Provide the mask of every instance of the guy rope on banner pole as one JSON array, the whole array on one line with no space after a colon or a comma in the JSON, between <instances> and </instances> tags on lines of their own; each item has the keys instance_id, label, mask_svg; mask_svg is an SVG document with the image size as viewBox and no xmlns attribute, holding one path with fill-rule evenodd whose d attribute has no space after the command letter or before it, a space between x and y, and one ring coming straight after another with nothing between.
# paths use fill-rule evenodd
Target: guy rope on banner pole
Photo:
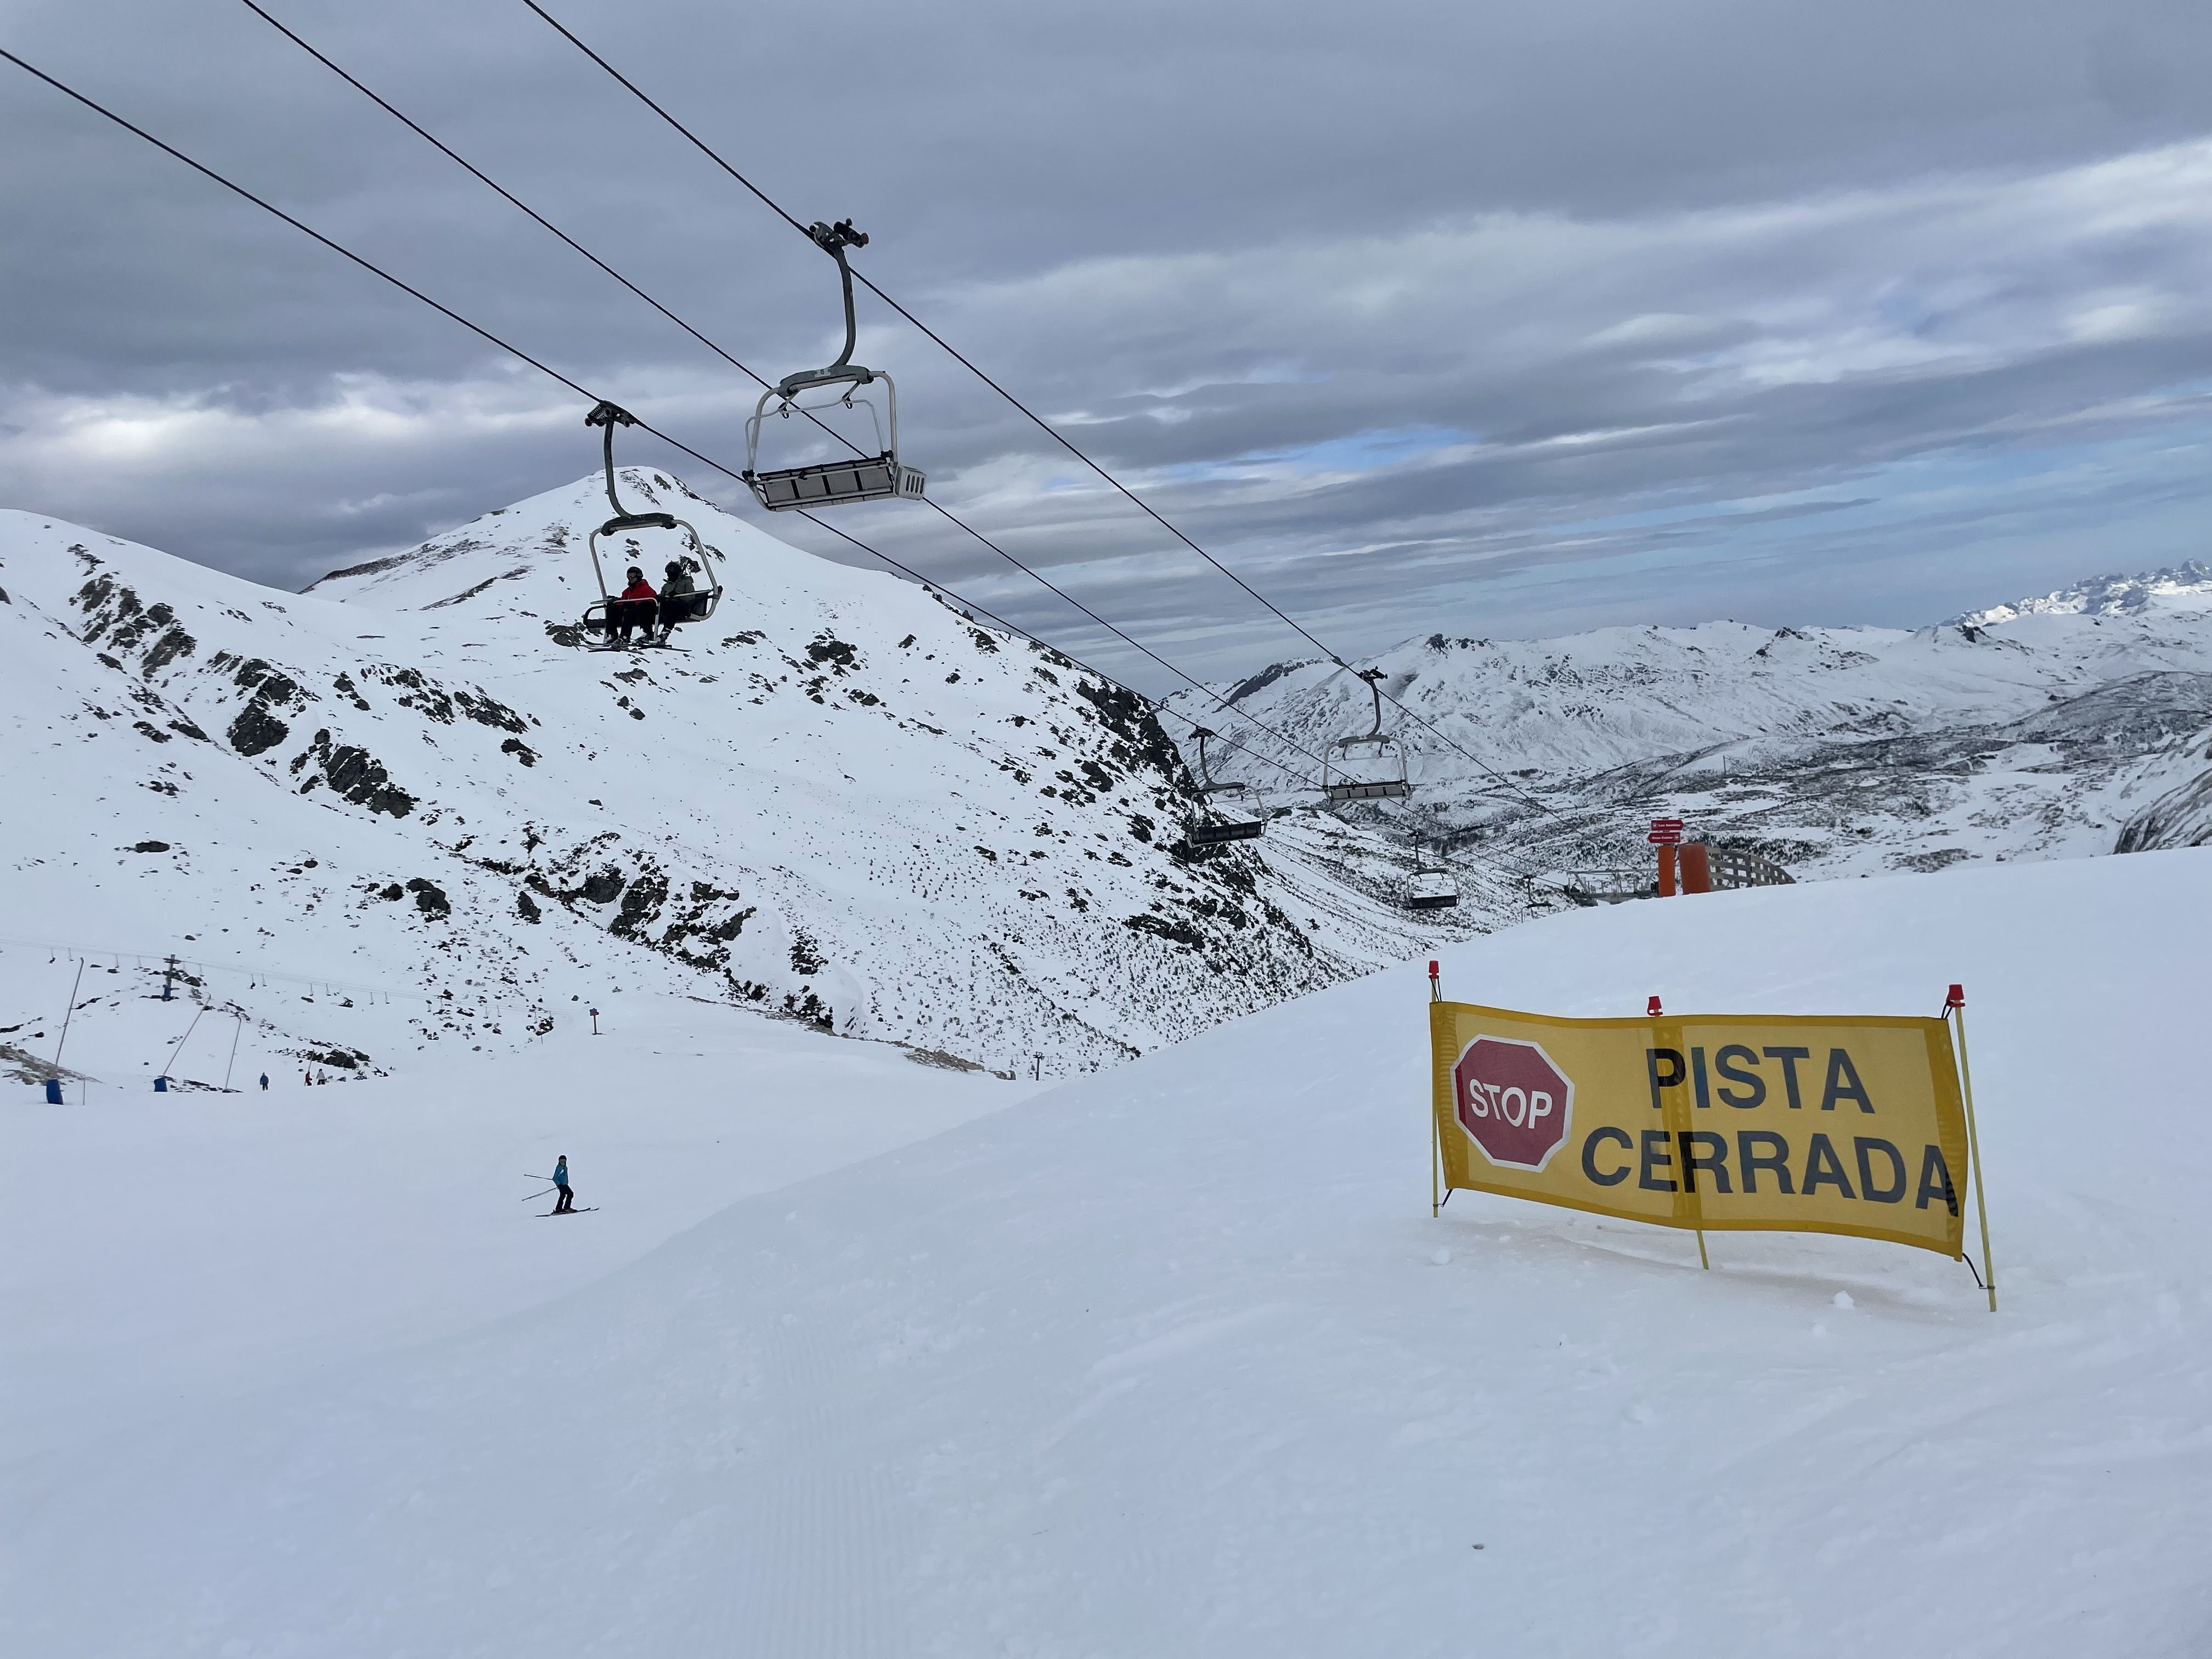
<instances>
[{"instance_id":1,"label":"guy rope on banner pole","mask_svg":"<svg viewBox=\"0 0 2212 1659\"><path fill-rule=\"evenodd\" d=\"M1964 996L1962 985L1954 983L1949 986L1944 1014L1953 1022L1957 1044L1962 1091L1969 1137L1970 1162L1984 1255L1983 1262L1990 1312L1996 1312L1996 1285L1987 1218L1984 1186L1971 1080L1971 1070L1963 1021Z\"/></svg>"}]
</instances>

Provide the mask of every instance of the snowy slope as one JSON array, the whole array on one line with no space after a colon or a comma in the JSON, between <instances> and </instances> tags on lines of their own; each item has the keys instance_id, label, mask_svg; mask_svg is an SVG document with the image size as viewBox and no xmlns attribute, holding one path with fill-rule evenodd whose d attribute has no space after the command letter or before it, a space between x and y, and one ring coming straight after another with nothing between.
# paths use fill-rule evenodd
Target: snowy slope
<instances>
[{"instance_id":1,"label":"snowy slope","mask_svg":"<svg viewBox=\"0 0 2212 1659\"><path fill-rule=\"evenodd\" d=\"M21 1173L0 1210L1 1458L110 1437L124 1425L260 1391L539 1306L634 1260L747 1194L774 1189L1019 1101L1042 1085L911 1062L896 1046L846 1041L799 1024L677 998L629 995L594 1038L586 1028L556 1030L520 1064L509 1054L418 1060L394 1075L310 1089L292 1072L240 1097L94 1089L88 1110L20 1109L10 1117L9 1163ZM534 1224L553 1204L541 1175L564 1152L592 1224L554 1233Z\"/></svg>"},{"instance_id":2,"label":"snowy slope","mask_svg":"<svg viewBox=\"0 0 2212 1659\"><path fill-rule=\"evenodd\" d=\"M1613 629L1550 641L1492 641L1430 635L1374 657L1388 691L1449 735L1467 756L1386 708L1388 729L1404 731L1423 789L1410 807L1358 809L1366 820L1406 836L1431 836L1553 873L1641 862L1641 820L1663 812L1683 816L1716 841L1762 850L1803 877L1940 868L1949 863L2112 852L2128 821L2167 787L2179 753L2212 732L2212 572L2191 565L2145 576L2109 577L1923 629L1756 628L1728 622L1685 628ZM1365 688L1329 663L1272 666L1230 690L1239 705L1310 746L1370 723ZM1223 769L1260 780L1260 763L1245 758Z\"/></svg>"},{"instance_id":3,"label":"snowy slope","mask_svg":"<svg viewBox=\"0 0 2212 1659\"><path fill-rule=\"evenodd\" d=\"M240 1013L246 1073L304 1061L372 1069L426 1044L512 1049L613 994L694 994L951 1052L998 1069L1072 1070L1115 1060L1526 910L1508 890L1480 911L1414 926L1382 878L1364 884L1302 854L1296 834L1194 863L1170 852L1192 798L1176 752L1144 709L1047 653L979 628L914 586L815 559L720 514L663 474L629 473L629 492L687 514L726 556L722 610L676 653L591 655L558 643L593 595L582 537L605 513L593 478L492 514L413 551L285 596L61 523L0 514L0 727L21 810L0 828L0 862L22 887L3 933L50 949L0 949L0 1038L15 1075L36 1074L70 997L69 951L106 951L68 1040L79 1068L131 1087L163 1068L213 1083L220 1071L165 1060L177 1031L141 1006L153 979L134 959L173 951L196 963L191 997ZM655 568L670 554L646 531L632 556Z\"/></svg>"},{"instance_id":4,"label":"snowy slope","mask_svg":"<svg viewBox=\"0 0 2212 1659\"><path fill-rule=\"evenodd\" d=\"M2205 1146L2196 1134L2195 966L2212 886L2212 854L2191 852L1785 889L1577 913L1446 951L1447 991L1563 1012L1620 1012L1659 990L1671 1009L1932 1012L1949 979L1966 981L2003 1306L1994 1317L1956 1263L1862 1240L1745 1235L1716 1238L1707 1273L1689 1237L1468 1194L1427 1215L1424 981L1416 965L1334 988L835 1174L738 1203L625 1269L538 1312L144 1430L78 1442L0 1470L0 1645L35 1655L641 1653L1315 1655L1856 1655L1897 1646L1960 1656L2197 1655L2212 1622L2202 1547L2212 1511Z\"/></svg>"}]
</instances>

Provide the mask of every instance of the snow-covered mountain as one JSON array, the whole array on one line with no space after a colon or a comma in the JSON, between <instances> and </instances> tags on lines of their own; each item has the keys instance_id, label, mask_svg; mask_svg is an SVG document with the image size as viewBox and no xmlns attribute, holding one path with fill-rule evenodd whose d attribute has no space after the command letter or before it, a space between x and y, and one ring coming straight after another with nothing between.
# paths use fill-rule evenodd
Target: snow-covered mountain
<instances>
[{"instance_id":1,"label":"snow-covered mountain","mask_svg":"<svg viewBox=\"0 0 2212 1659\"><path fill-rule=\"evenodd\" d=\"M2195 611L2212 609L2212 567L2193 560L2166 569L2133 575L2111 574L2092 578L2063 589L1950 618L1952 624L1980 628L2008 622L2024 615L2136 615L2157 609Z\"/></svg>"},{"instance_id":2,"label":"snow-covered mountain","mask_svg":"<svg viewBox=\"0 0 2212 1659\"><path fill-rule=\"evenodd\" d=\"M1411 804L1356 809L1378 828L1503 858L1560 882L1582 871L1643 868L1642 826L1650 815L1680 814L1713 841L1764 852L1802 877L1931 869L1961 861L2091 854L2132 847L2185 844L2212 832L2212 782L2192 808L2212 722L2212 569L2193 563L2148 575L2106 578L1919 629L1760 628L1721 621L1689 628L1611 629L1553 641L1494 641L1430 634L1352 666L1383 669L1383 689L1449 736L1449 744L1385 706L1385 728L1404 737L1420 787ZM1225 690L1240 706L1310 749L1370 725L1366 688L1333 663L1277 664ZM1246 755L1217 769L1263 785L1269 769Z\"/></svg>"},{"instance_id":3,"label":"snow-covered mountain","mask_svg":"<svg viewBox=\"0 0 2212 1659\"><path fill-rule=\"evenodd\" d=\"M1192 861L1172 850L1194 798L1176 750L1143 705L1042 649L980 627L915 586L813 558L720 513L665 474L630 471L626 491L688 518L724 555L720 615L684 632L682 652L592 655L563 644L593 586L583 541L605 513L596 477L487 515L410 553L337 573L289 596L35 514L0 514L0 603L10 807L0 843L15 894L0 957L0 1036L17 1072L43 1073L72 990L69 947L97 951L63 1059L104 1077L119 1066L213 1079L220 1054L165 1062L172 1005L143 1006L164 952L185 957L187 998L236 1009L249 1049L354 1070L433 1042L499 1051L624 994L677 992L780 1013L1004 1069L1071 1070L1123 1058L1523 911L1503 885L1457 916L1409 919L1390 886L1407 862L1382 840L1333 825L1286 822L1264 841ZM659 568L672 534L644 531L627 556Z\"/></svg>"}]
</instances>

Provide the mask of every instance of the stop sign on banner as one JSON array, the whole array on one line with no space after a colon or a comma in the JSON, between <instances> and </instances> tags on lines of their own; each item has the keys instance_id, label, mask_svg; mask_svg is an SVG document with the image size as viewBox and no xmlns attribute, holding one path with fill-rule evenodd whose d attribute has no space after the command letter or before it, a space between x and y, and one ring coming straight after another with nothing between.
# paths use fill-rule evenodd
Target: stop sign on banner
<instances>
[{"instance_id":1,"label":"stop sign on banner","mask_svg":"<svg viewBox=\"0 0 2212 1659\"><path fill-rule=\"evenodd\" d=\"M1493 1164L1540 1170L1569 1135L1574 1085L1536 1042L1479 1036L1462 1054L1453 1071L1457 1121Z\"/></svg>"},{"instance_id":2,"label":"stop sign on banner","mask_svg":"<svg viewBox=\"0 0 2212 1659\"><path fill-rule=\"evenodd\" d=\"M1677 845L1683 842L1686 826L1681 818L1653 818L1646 838L1649 842L1655 845Z\"/></svg>"}]
</instances>

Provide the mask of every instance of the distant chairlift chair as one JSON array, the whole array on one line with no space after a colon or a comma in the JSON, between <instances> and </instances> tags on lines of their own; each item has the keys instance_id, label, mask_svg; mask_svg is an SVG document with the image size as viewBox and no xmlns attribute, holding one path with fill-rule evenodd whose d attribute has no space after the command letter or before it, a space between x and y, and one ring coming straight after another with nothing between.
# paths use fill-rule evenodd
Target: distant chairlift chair
<instances>
[{"instance_id":1,"label":"distant chairlift chair","mask_svg":"<svg viewBox=\"0 0 2212 1659\"><path fill-rule=\"evenodd\" d=\"M1374 709L1371 729L1366 733L1344 736L1332 741L1324 750L1323 793L1331 805L1364 800L1402 799L1411 795L1405 749L1400 741L1382 732L1379 683L1385 676L1379 668L1359 672L1358 677L1369 684Z\"/></svg>"},{"instance_id":2,"label":"distant chairlift chair","mask_svg":"<svg viewBox=\"0 0 2212 1659\"><path fill-rule=\"evenodd\" d=\"M1195 726L1193 732L1198 743L1200 792L1206 808L1191 815L1186 827L1186 843L1194 850L1262 836L1265 821L1257 809L1248 805L1251 791L1249 784L1233 781L1215 781L1212 777L1206 743L1217 735L1204 726Z\"/></svg>"},{"instance_id":3,"label":"distant chairlift chair","mask_svg":"<svg viewBox=\"0 0 2212 1659\"><path fill-rule=\"evenodd\" d=\"M921 499L925 490L925 474L899 460L896 391L889 374L850 362L857 337L852 276L844 250L866 246L869 239L846 220L831 226L816 222L807 233L837 264L842 280L846 330L844 349L836 362L820 370L795 372L763 393L747 424L747 466L742 477L762 506L772 511L791 511L890 498ZM828 462L764 470L759 466L760 434L772 401L778 404L775 414L786 420L814 408L855 410L855 392L880 380L884 389L884 416L878 420L872 400L858 399L874 423L878 452ZM796 401L802 392L823 386L843 386L843 394L823 404L803 405Z\"/></svg>"},{"instance_id":4,"label":"distant chairlift chair","mask_svg":"<svg viewBox=\"0 0 2212 1659\"><path fill-rule=\"evenodd\" d=\"M625 648L613 638L611 607L624 603L656 605L655 624L643 628L644 644L665 646L675 626L707 620L714 615L723 591L716 565L726 560L720 550L702 542L691 525L667 513L628 513L617 491L612 446L616 427L635 425L635 417L617 405L602 400L586 416L586 425L604 428L605 486L615 514L591 533L588 547L601 598L587 606L579 625L582 635L598 637L589 649L605 651ZM681 530L688 542L684 563L704 584L690 592L667 596L656 601L623 601L609 588L600 550L601 540L641 529ZM641 568L650 568L650 561L641 560Z\"/></svg>"},{"instance_id":5,"label":"distant chairlift chair","mask_svg":"<svg viewBox=\"0 0 2212 1659\"><path fill-rule=\"evenodd\" d=\"M1455 877L1439 854L1435 860L1417 866L1409 880L1405 902L1407 910L1431 911L1458 907L1461 900Z\"/></svg>"}]
</instances>

